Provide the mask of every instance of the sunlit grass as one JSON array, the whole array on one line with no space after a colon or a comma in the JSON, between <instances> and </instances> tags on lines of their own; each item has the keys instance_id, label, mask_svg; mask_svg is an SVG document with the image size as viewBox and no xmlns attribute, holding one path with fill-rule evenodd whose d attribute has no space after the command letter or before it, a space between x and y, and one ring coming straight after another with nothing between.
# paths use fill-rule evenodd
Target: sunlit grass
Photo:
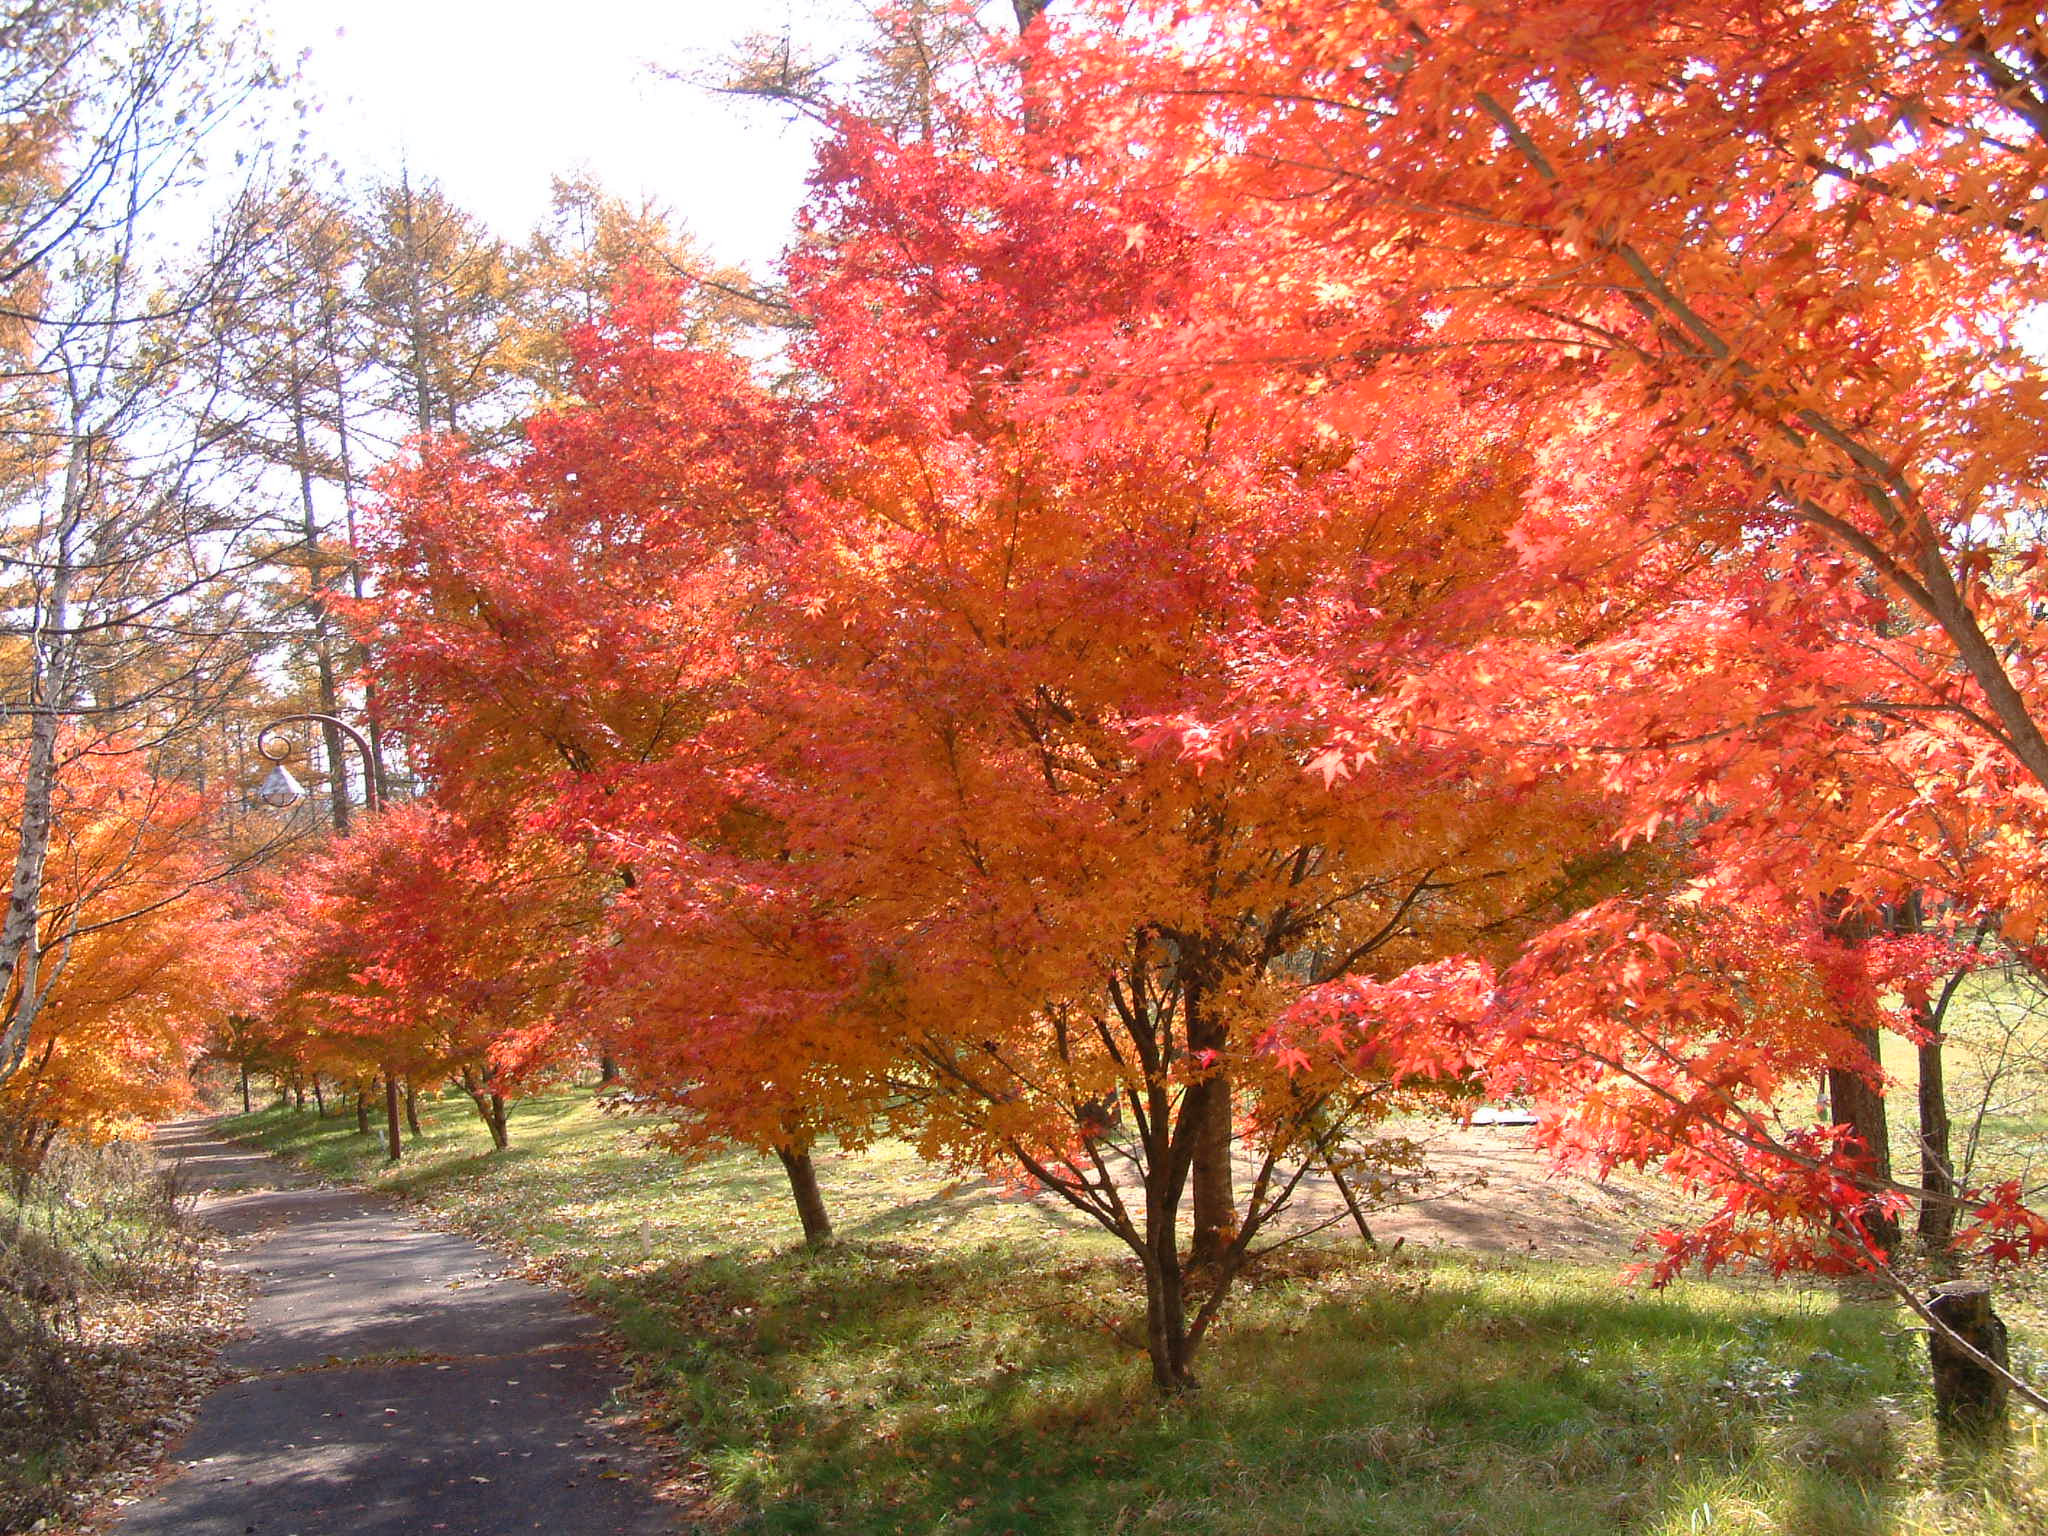
<instances>
[{"instance_id":1,"label":"sunlit grass","mask_svg":"<svg viewBox=\"0 0 2048 1536\"><path fill-rule=\"evenodd\" d=\"M368 1138L356 1135L353 1115L326 1118L274 1109L224 1123L229 1134L249 1134L325 1173L464 1212L473 1193L488 1196L477 1212L495 1236L512 1238L542 1257L560 1253L600 1269L642 1257L642 1237L661 1252L738 1255L779 1251L802 1237L785 1176L773 1159L731 1154L689 1167L650 1142L645 1121L605 1111L598 1096L582 1090L517 1101L510 1116L510 1149L493 1153L480 1122L460 1096L421 1100L423 1136L395 1168L385 1164L381 1118ZM815 1162L838 1235L848 1241L935 1240L952 1244L1051 1233L1069 1241L1109 1246L1088 1222L1050 1199L1021 1198L984 1181L951 1179L896 1142L856 1154L820 1149Z\"/></svg>"},{"instance_id":2,"label":"sunlit grass","mask_svg":"<svg viewBox=\"0 0 2048 1536\"><path fill-rule=\"evenodd\" d=\"M495 1154L461 1102L434 1104L427 1136L394 1171L349 1122L271 1111L230 1125L337 1177L357 1178L430 1203L469 1228L551 1258L612 1317L655 1404L690 1460L708 1524L752 1532L1159 1533L1600 1533L1784 1532L1810 1536L2041 1531L2041 1445L2025 1414L2008 1491L1938 1487L1916 1339L1892 1310L1814 1290L1687 1284L1656 1294L1620 1289L1610 1268L1445 1254L1291 1249L1244 1289L1198 1364L1204 1389L1179 1402L1157 1402L1127 1335L1140 1300L1135 1273L1104 1240L1053 1209L930 1169L902 1147L820 1156L821 1179L842 1240L820 1253L804 1250L779 1166L737 1155L686 1168L579 1092L547 1095L517 1108L511 1152Z\"/></svg>"},{"instance_id":3,"label":"sunlit grass","mask_svg":"<svg viewBox=\"0 0 2048 1536\"><path fill-rule=\"evenodd\" d=\"M1949 1006L1944 1027L1945 1088L1952 1128L1952 1151L1971 1184L1986 1185L2009 1178L2037 1181L2048 1162L2048 1000L2028 982L2008 978L1996 967L1966 977ZM1920 1155L1915 1098L1920 1077L1914 1043L1889 1033L1882 1038L1882 1065L1893 1082L1888 1123L1894 1167L1911 1178L1918 1171Z\"/></svg>"}]
</instances>

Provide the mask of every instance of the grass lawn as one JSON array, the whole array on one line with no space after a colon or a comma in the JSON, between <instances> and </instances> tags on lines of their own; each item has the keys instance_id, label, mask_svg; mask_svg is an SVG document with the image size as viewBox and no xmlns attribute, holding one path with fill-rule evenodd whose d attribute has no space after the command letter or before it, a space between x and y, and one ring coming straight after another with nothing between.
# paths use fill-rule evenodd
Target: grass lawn
<instances>
[{"instance_id":1,"label":"grass lawn","mask_svg":"<svg viewBox=\"0 0 2048 1536\"><path fill-rule=\"evenodd\" d=\"M223 1126L337 1177L391 1190L478 1234L545 1258L613 1318L658 1417L689 1460L703 1528L749 1532L1156 1533L1280 1536L1284 1533L1799 1533L1803 1535L2048 1532L2041 1421L2022 1411L2008 1490L1937 1486L1918 1339L1892 1310L1812 1290L1687 1283L1657 1295L1618 1288L1611 1268L1410 1248L1386 1257L1343 1245L1289 1249L1246 1285L1204 1350L1201 1392L1164 1405L1151 1395L1141 1355L1118 1337L1140 1308L1135 1272L1104 1237L1036 1201L949 1180L898 1146L818 1159L840 1243L805 1252L779 1167L742 1155L685 1168L579 1090L538 1097L514 1109L511 1150L496 1155L464 1102L431 1103L427 1135L394 1170L353 1122L271 1109Z\"/></svg>"},{"instance_id":2,"label":"grass lawn","mask_svg":"<svg viewBox=\"0 0 2048 1536\"><path fill-rule=\"evenodd\" d=\"M1986 1184L2017 1176L2031 1186L2048 1173L2048 1001L2033 984L1988 968L1969 977L1958 990L1945 1019L1945 1083L1952 1122L1952 1152L1967 1183ZM1915 1100L1919 1076L1915 1047L1906 1039L1888 1033L1882 1037L1882 1065L1895 1084L1890 1096L1888 1123L1894 1167L1915 1178L1920 1158Z\"/></svg>"}]
</instances>

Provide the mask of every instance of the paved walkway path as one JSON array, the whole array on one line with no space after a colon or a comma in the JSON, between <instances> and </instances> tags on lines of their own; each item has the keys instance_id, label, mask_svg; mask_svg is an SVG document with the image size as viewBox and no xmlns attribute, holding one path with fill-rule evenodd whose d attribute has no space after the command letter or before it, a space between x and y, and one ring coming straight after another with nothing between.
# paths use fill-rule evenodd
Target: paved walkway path
<instances>
[{"instance_id":1,"label":"paved walkway path","mask_svg":"<svg viewBox=\"0 0 2048 1536\"><path fill-rule=\"evenodd\" d=\"M423 1228L388 1203L356 1191L321 1187L276 1160L214 1136L207 1121L185 1121L160 1129L158 1147L202 1193L198 1214L214 1228L253 1239L227 1260L255 1277L249 1337L229 1349L225 1360L241 1377L212 1394L178 1453L184 1474L125 1511L113 1528L120 1536L321 1536L499 1536L536 1530L571 1536L647 1536L676 1529L631 1468L631 1453L596 1421L618 1378L595 1348L596 1325L551 1290L499 1274L504 1260L472 1241Z\"/></svg>"}]
</instances>

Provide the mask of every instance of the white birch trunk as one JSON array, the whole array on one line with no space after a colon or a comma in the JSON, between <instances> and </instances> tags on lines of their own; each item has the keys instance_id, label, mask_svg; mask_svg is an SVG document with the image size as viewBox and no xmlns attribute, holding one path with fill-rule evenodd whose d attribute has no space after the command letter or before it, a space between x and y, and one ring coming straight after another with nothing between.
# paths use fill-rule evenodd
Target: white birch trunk
<instances>
[{"instance_id":1,"label":"white birch trunk","mask_svg":"<svg viewBox=\"0 0 2048 1536\"><path fill-rule=\"evenodd\" d=\"M53 832L60 714L70 689L72 665L71 603L76 540L86 493L88 444L75 438L65 476L53 572L32 639L29 744L24 770L22 811L4 921L0 921L0 997L7 1010L0 1028L0 1085L13 1076L23 1062L41 999L39 927L44 873Z\"/></svg>"}]
</instances>

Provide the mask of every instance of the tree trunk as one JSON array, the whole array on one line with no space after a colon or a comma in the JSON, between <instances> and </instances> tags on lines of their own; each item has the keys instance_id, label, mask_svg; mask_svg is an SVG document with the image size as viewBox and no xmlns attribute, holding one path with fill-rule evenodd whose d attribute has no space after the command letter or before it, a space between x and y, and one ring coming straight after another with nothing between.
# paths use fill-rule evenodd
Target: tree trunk
<instances>
[{"instance_id":1,"label":"tree trunk","mask_svg":"<svg viewBox=\"0 0 2048 1536\"><path fill-rule=\"evenodd\" d=\"M411 1139L417 1142L423 1134L419 1118L416 1086L412 1078L408 1077L404 1083L404 1110L408 1133Z\"/></svg>"},{"instance_id":2,"label":"tree trunk","mask_svg":"<svg viewBox=\"0 0 2048 1536\"><path fill-rule=\"evenodd\" d=\"M252 1114L252 1106L249 1068L245 1062L240 1068L240 1092L244 1116Z\"/></svg>"},{"instance_id":3,"label":"tree trunk","mask_svg":"<svg viewBox=\"0 0 2048 1536\"><path fill-rule=\"evenodd\" d=\"M314 1072L312 1076L312 1085L316 1107L316 1118L321 1119L326 1118L326 1111L323 1086L319 1072Z\"/></svg>"},{"instance_id":4,"label":"tree trunk","mask_svg":"<svg viewBox=\"0 0 2048 1536\"><path fill-rule=\"evenodd\" d=\"M387 1129L387 1163L398 1163L402 1155L400 1112L400 1095L398 1081L392 1068L387 1064L384 1072L385 1102Z\"/></svg>"},{"instance_id":5,"label":"tree trunk","mask_svg":"<svg viewBox=\"0 0 2048 1536\"><path fill-rule=\"evenodd\" d=\"M1939 1443L1944 1457L1970 1457L2001 1446L2006 1438L2008 1386L2003 1377L1972 1360L1938 1329L1928 1333ZM1929 1299L1928 1310L1945 1325L2000 1367L2008 1366L2007 1327L1992 1308L1990 1286L1980 1280L1939 1285Z\"/></svg>"},{"instance_id":6,"label":"tree trunk","mask_svg":"<svg viewBox=\"0 0 2048 1536\"><path fill-rule=\"evenodd\" d=\"M1217 1262L1236 1236L1237 1214L1232 1163L1234 1132L1231 1084L1221 1056L1228 1046L1228 1026L1206 1005L1206 990L1192 974L1183 979L1181 999L1186 1050L1193 1062L1209 1061L1206 1074L1188 1084L1180 1112L1192 1132L1192 1229L1189 1262L1195 1266ZM1182 955L1183 964L1193 964L1193 954Z\"/></svg>"},{"instance_id":7,"label":"tree trunk","mask_svg":"<svg viewBox=\"0 0 2048 1536\"><path fill-rule=\"evenodd\" d=\"M342 370L342 350L334 329L334 316L330 309L323 317L324 336L333 380L334 422L346 537L350 554L348 573L353 596L360 602L366 594L357 524L350 427L347 409L348 394ZM371 750L366 767L375 786L377 803L388 806L392 798L374 682L368 678L369 662L367 647L359 643L356 652L359 670L363 672L364 705L368 718L367 733Z\"/></svg>"},{"instance_id":8,"label":"tree trunk","mask_svg":"<svg viewBox=\"0 0 2048 1536\"><path fill-rule=\"evenodd\" d=\"M0 923L0 996L13 995L14 1004L0 1031L0 1084L4 1084L25 1059L42 995L38 938L43 878L53 831L56 784L57 713L54 703L38 711L31 722L29 748L25 765L15 863L4 923Z\"/></svg>"},{"instance_id":9,"label":"tree trunk","mask_svg":"<svg viewBox=\"0 0 2048 1536\"><path fill-rule=\"evenodd\" d=\"M294 1111L302 1113L305 1108L305 1088L304 1079L294 1073L290 1083Z\"/></svg>"},{"instance_id":10,"label":"tree trunk","mask_svg":"<svg viewBox=\"0 0 2048 1536\"><path fill-rule=\"evenodd\" d=\"M1931 1032L1918 1047L1919 1082L1918 1099L1922 1197L1917 1215L1916 1234L1924 1251L1931 1256L1945 1255L1950 1247L1956 1214L1951 1155L1951 1126L1946 1103L1943 1040L1930 1021L1921 1021Z\"/></svg>"},{"instance_id":11,"label":"tree trunk","mask_svg":"<svg viewBox=\"0 0 2048 1536\"><path fill-rule=\"evenodd\" d=\"M419 436L430 436L435 429L434 390L430 375L430 332L421 280L422 258L419 249L416 205L409 178L402 176L400 187L400 208L408 302L406 320L411 349L407 364L413 389L414 421ZM448 400L448 431L458 431L453 399Z\"/></svg>"},{"instance_id":12,"label":"tree trunk","mask_svg":"<svg viewBox=\"0 0 2048 1536\"><path fill-rule=\"evenodd\" d=\"M1915 1234L1921 1247L1940 1266L1948 1254L1955 1223L1955 1187L1951 1154L1951 1127L1946 1100L1943 1025L1948 1007L1967 972L1959 970L1948 978L1937 999L1924 995L1907 1003L1913 1023L1921 1038L1916 1046L1918 1077L1916 1098L1920 1172L1920 1195ZM1922 932L1925 923L1921 894L1912 892L1893 909L1893 930L1904 935Z\"/></svg>"},{"instance_id":13,"label":"tree trunk","mask_svg":"<svg viewBox=\"0 0 2048 1536\"><path fill-rule=\"evenodd\" d=\"M17 1204L25 1201L54 1141L57 1128L30 1117L7 1124L0 1131L0 1164L4 1164L10 1173L10 1186Z\"/></svg>"},{"instance_id":14,"label":"tree trunk","mask_svg":"<svg viewBox=\"0 0 2048 1536\"><path fill-rule=\"evenodd\" d=\"M1195 1136L1191 1174L1193 1213L1190 1263L1199 1265L1217 1262L1236 1236L1237 1218L1232 1160L1234 1133L1231 1084L1227 1075L1220 1071L1188 1087L1183 1112L1193 1121Z\"/></svg>"},{"instance_id":15,"label":"tree trunk","mask_svg":"<svg viewBox=\"0 0 2048 1536\"><path fill-rule=\"evenodd\" d=\"M54 1121L45 1127L36 1144L31 1171L39 1173L46 1162L63 1127Z\"/></svg>"},{"instance_id":16,"label":"tree trunk","mask_svg":"<svg viewBox=\"0 0 2048 1536\"><path fill-rule=\"evenodd\" d=\"M331 817L338 835L347 835L350 826L351 810L349 767L342 734L336 726L324 723L320 726L329 776L328 791ZM323 713L331 714L338 708L335 672L326 637L320 636L316 648L319 709Z\"/></svg>"},{"instance_id":17,"label":"tree trunk","mask_svg":"<svg viewBox=\"0 0 2048 1536\"><path fill-rule=\"evenodd\" d=\"M1829 1113L1834 1123L1847 1126L1863 1147L1866 1175L1879 1184L1888 1183L1892 1175L1885 1096L1865 1075L1879 1067L1881 1042L1878 1031L1855 1020L1843 1020L1865 1060L1829 1066L1827 1074ZM1853 950L1863 945L1869 936L1868 923L1860 914L1844 913L1837 909L1828 914L1824 929L1829 940ZM1901 1231L1896 1217L1867 1207L1859 1216L1872 1241L1889 1254L1897 1249Z\"/></svg>"},{"instance_id":18,"label":"tree trunk","mask_svg":"<svg viewBox=\"0 0 2048 1536\"><path fill-rule=\"evenodd\" d=\"M600 1059L600 1088L610 1085L619 1079L620 1071L617 1061L608 1053L602 1053Z\"/></svg>"},{"instance_id":19,"label":"tree trunk","mask_svg":"<svg viewBox=\"0 0 2048 1536\"><path fill-rule=\"evenodd\" d=\"M1364 1208L1333 1158L1326 1157L1325 1166L1349 1212L1362 1240L1370 1246L1377 1248L1377 1240L1369 1224Z\"/></svg>"},{"instance_id":20,"label":"tree trunk","mask_svg":"<svg viewBox=\"0 0 2048 1536\"><path fill-rule=\"evenodd\" d=\"M73 654L71 596L79 523L89 491L88 442L74 437L66 469L55 567L38 625L29 633L29 703L31 712L8 902L0 927L0 997L14 999L9 1015L0 1024L0 1084L4 1084L24 1061L41 1002L39 930L43 879L53 832L58 772L59 712L71 690Z\"/></svg>"},{"instance_id":21,"label":"tree trunk","mask_svg":"<svg viewBox=\"0 0 2048 1536\"><path fill-rule=\"evenodd\" d=\"M312 458L308 443L303 377L295 366L291 402L293 431L302 508L303 546L307 554L308 606L312 622L312 652L316 670L317 710L324 715L336 715L340 704L328 628L326 563L320 558L319 529L315 502ZM329 776L330 815L337 835L346 836L350 830L351 810L348 769L341 732L333 725L322 722L321 729Z\"/></svg>"},{"instance_id":22,"label":"tree trunk","mask_svg":"<svg viewBox=\"0 0 2048 1536\"><path fill-rule=\"evenodd\" d=\"M1147 1346L1155 1387L1163 1394L1174 1395L1195 1389L1198 1385L1190 1369L1181 1268L1176 1254L1172 1259L1147 1265Z\"/></svg>"},{"instance_id":23,"label":"tree trunk","mask_svg":"<svg viewBox=\"0 0 2048 1536\"><path fill-rule=\"evenodd\" d=\"M775 1152L789 1179L807 1244L816 1247L828 1242L832 1239L832 1228L817 1180L813 1160L808 1152L780 1146Z\"/></svg>"},{"instance_id":24,"label":"tree trunk","mask_svg":"<svg viewBox=\"0 0 2048 1536\"><path fill-rule=\"evenodd\" d=\"M1828 1094L1832 1121L1850 1127L1865 1152L1865 1171L1874 1181L1890 1181L1891 1171L1886 1103L1882 1092L1871 1085L1862 1072L1845 1066L1828 1068ZM1867 1209L1862 1222L1874 1241L1889 1253L1896 1248L1901 1234L1897 1217ZM1853 1030L1857 1045L1875 1062L1880 1048L1880 1036L1874 1028Z\"/></svg>"},{"instance_id":25,"label":"tree trunk","mask_svg":"<svg viewBox=\"0 0 2048 1536\"><path fill-rule=\"evenodd\" d=\"M1177 1117L1162 1075L1148 1071L1147 1110L1139 1139L1143 1157L1144 1227L1138 1254L1146 1281L1146 1346L1156 1388L1163 1394L1180 1394L1198 1385L1190 1369L1195 1346L1188 1333L1184 1267L1180 1255L1178 1229L1182 1202L1205 1123L1192 1120L1198 1108L1192 1088L1182 1095ZM1196 987L1183 984L1182 1005L1193 1050L1195 1030L1202 1026ZM1161 1030L1146 1059L1148 1067L1168 1058L1160 1047L1171 1040L1154 1015L1153 1028Z\"/></svg>"},{"instance_id":26,"label":"tree trunk","mask_svg":"<svg viewBox=\"0 0 2048 1536\"><path fill-rule=\"evenodd\" d=\"M360 1085L356 1091L357 1134L368 1137L371 1133L368 1099L366 1091Z\"/></svg>"},{"instance_id":27,"label":"tree trunk","mask_svg":"<svg viewBox=\"0 0 2048 1536\"><path fill-rule=\"evenodd\" d=\"M1162 1394L1180 1394L1198 1386L1191 1370L1193 1347L1187 1332L1185 1274L1180 1257L1177 1230L1181 1191L1171 1173L1171 1135L1157 1135L1158 1147L1147 1145L1145 1240L1141 1258L1146 1284L1146 1346L1155 1386ZM1168 1122L1163 1114L1154 1124L1166 1127ZM1184 1098L1181 1113L1186 1117L1190 1108ZM1155 1115L1165 1110L1162 1102L1155 1107Z\"/></svg>"},{"instance_id":28,"label":"tree trunk","mask_svg":"<svg viewBox=\"0 0 2048 1536\"><path fill-rule=\"evenodd\" d=\"M465 1064L461 1069L458 1081L475 1108L490 1135L494 1149L503 1150L509 1145L506 1102L499 1091L487 1087L487 1078L477 1072L473 1066Z\"/></svg>"}]
</instances>

